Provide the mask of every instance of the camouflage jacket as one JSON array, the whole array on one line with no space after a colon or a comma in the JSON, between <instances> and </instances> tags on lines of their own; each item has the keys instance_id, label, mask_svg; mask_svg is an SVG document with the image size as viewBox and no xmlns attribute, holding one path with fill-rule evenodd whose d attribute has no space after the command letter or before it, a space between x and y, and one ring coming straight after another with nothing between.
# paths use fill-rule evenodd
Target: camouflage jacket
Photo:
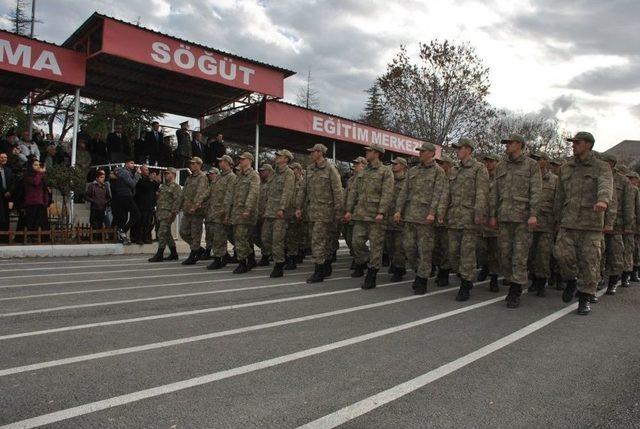
<instances>
[{"instance_id":1,"label":"camouflage jacket","mask_svg":"<svg viewBox=\"0 0 640 429\"><path fill-rule=\"evenodd\" d=\"M497 166L495 176L495 183L490 198L491 217L497 218L498 222L527 222L529 217L538 216L541 187L541 173L537 162L523 154L513 160L508 158L500 162Z\"/></svg>"},{"instance_id":2,"label":"camouflage jacket","mask_svg":"<svg viewBox=\"0 0 640 429\"><path fill-rule=\"evenodd\" d=\"M188 212L193 206L197 207L196 214L203 216L206 212L207 199L209 195L209 184L207 176L201 171L191 174L186 180L182 194L182 202L181 207L184 212Z\"/></svg>"},{"instance_id":3,"label":"camouflage jacket","mask_svg":"<svg viewBox=\"0 0 640 429\"><path fill-rule=\"evenodd\" d=\"M343 191L340 176L335 166L325 159L323 162L318 165L314 163L307 168L304 185L296 202L296 208L301 210L306 207L307 218L311 222L334 222L337 213L341 212L343 208Z\"/></svg>"},{"instance_id":4,"label":"camouflage jacket","mask_svg":"<svg viewBox=\"0 0 640 429\"><path fill-rule=\"evenodd\" d=\"M293 201L294 209L299 198L301 198L301 194L305 185L305 180L304 176L295 176L295 189ZM303 219L301 220L306 220L306 208L302 208L303 214ZM289 220L292 222L297 222L297 218L293 217Z\"/></svg>"},{"instance_id":5,"label":"camouflage jacket","mask_svg":"<svg viewBox=\"0 0 640 429\"><path fill-rule=\"evenodd\" d=\"M446 173L432 160L426 165L422 163L409 169L405 181L396 201L396 212L400 213L403 220L407 222L423 224L427 224L426 216L430 214L434 216L445 211L444 205L446 204Z\"/></svg>"},{"instance_id":6,"label":"camouflage jacket","mask_svg":"<svg viewBox=\"0 0 640 429\"><path fill-rule=\"evenodd\" d=\"M635 230L634 230L636 235L640 235L640 190L636 186L632 186L633 191L634 195L635 207L635 215L636 221Z\"/></svg>"},{"instance_id":7,"label":"camouflage jacket","mask_svg":"<svg viewBox=\"0 0 640 429\"><path fill-rule=\"evenodd\" d=\"M260 179L259 174L252 168L250 167L245 170L239 170L236 181L234 185L226 195L225 200L226 213L232 224L256 224L258 217L258 207L260 192ZM247 219L241 215L246 212L250 213Z\"/></svg>"},{"instance_id":8,"label":"camouflage jacket","mask_svg":"<svg viewBox=\"0 0 640 429\"><path fill-rule=\"evenodd\" d=\"M394 173L394 181L393 196L390 201L388 210L387 211L387 230L394 230L398 231L403 229L403 223L396 224L393 219L393 216L397 210L396 209L396 198L399 194L403 186L406 179L407 174L406 172L400 175Z\"/></svg>"},{"instance_id":9,"label":"camouflage jacket","mask_svg":"<svg viewBox=\"0 0 640 429\"><path fill-rule=\"evenodd\" d=\"M230 169L228 172L222 172L210 185L209 197L206 218L206 222L217 223L223 223L226 214L225 205L225 201L227 194L233 190L237 177Z\"/></svg>"},{"instance_id":10,"label":"camouflage jacket","mask_svg":"<svg viewBox=\"0 0 640 429\"><path fill-rule=\"evenodd\" d=\"M355 221L374 221L377 214L381 214L386 217L390 202L393 196L394 182L393 174L390 168L379 162L377 164L369 163L364 169L359 180L360 183L349 193L347 202L346 211L351 212Z\"/></svg>"},{"instance_id":11,"label":"camouflage jacket","mask_svg":"<svg viewBox=\"0 0 640 429\"><path fill-rule=\"evenodd\" d=\"M293 171L289 166L286 165L281 168L277 166L270 182L267 198L265 211L263 216L267 218L276 218L277 211L283 210L286 218L290 218L292 214L293 208L295 188L295 175Z\"/></svg>"},{"instance_id":12,"label":"camouflage jacket","mask_svg":"<svg viewBox=\"0 0 640 429\"><path fill-rule=\"evenodd\" d=\"M482 236L485 238L498 237L498 228L492 228L486 224L482 226ZM489 173L489 201L488 199L489 207L489 213L492 213L491 201L490 197L493 191L495 184L495 173L493 174Z\"/></svg>"},{"instance_id":13,"label":"camouflage jacket","mask_svg":"<svg viewBox=\"0 0 640 429\"><path fill-rule=\"evenodd\" d=\"M614 232L621 234L625 231L634 231L636 221L635 216L635 210L634 195L632 189L633 186L627 177L614 171L612 174L613 178L614 191L616 203L616 212L614 224Z\"/></svg>"},{"instance_id":14,"label":"camouflage jacket","mask_svg":"<svg viewBox=\"0 0 640 429\"><path fill-rule=\"evenodd\" d=\"M176 214L180 211L182 192L182 188L177 183L173 182L172 183L162 184L159 189L158 193L156 215L159 221L171 221Z\"/></svg>"},{"instance_id":15,"label":"camouflage jacket","mask_svg":"<svg viewBox=\"0 0 640 429\"><path fill-rule=\"evenodd\" d=\"M543 232L554 232L555 221L554 210L554 205L558 181L558 177L549 171L548 171L542 175L542 185L541 190L538 220L536 231Z\"/></svg>"},{"instance_id":16,"label":"camouflage jacket","mask_svg":"<svg viewBox=\"0 0 640 429\"><path fill-rule=\"evenodd\" d=\"M480 217L483 222L487 222L488 212L489 178L487 170L483 163L470 158L467 162L461 162L459 166L452 168L449 178L448 207L446 217L446 223L448 228L457 229L475 229L480 230L480 225L475 225L475 218Z\"/></svg>"},{"instance_id":17,"label":"camouflage jacket","mask_svg":"<svg viewBox=\"0 0 640 429\"><path fill-rule=\"evenodd\" d=\"M273 175L272 175L264 181L260 181L260 190L258 204L258 215L260 218L264 217L265 210L266 208L269 191L270 186L273 179Z\"/></svg>"},{"instance_id":18,"label":"camouflage jacket","mask_svg":"<svg viewBox=\"0 0 640 429\"><path fill-rule=\"evenodd\" d=\"M598 213L594 211L594 205L598 202L603 202L610 205L613 197L613 181L611 169L607 163L596 158L592 152L583 160L573 157L561 167L555 202L554 210L557 222L563 228L579 230L602 231L605 224L604 213ZM607 227L612 227L612 223L607 223Z\"/></svg>"}]
</instances>

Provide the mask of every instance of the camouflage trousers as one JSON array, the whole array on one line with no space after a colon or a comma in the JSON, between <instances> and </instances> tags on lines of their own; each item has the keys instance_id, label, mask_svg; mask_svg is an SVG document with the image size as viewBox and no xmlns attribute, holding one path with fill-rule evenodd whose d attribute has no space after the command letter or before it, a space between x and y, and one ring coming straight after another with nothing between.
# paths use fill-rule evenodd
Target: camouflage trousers
<instances>
[{"instance_id":1,"label":"camouflage trousers","mask_svg":"<svg viewBox=\"0 0 640 429\"><path fill-rule=\"evenodd\" d=\"M448 256L449 268L454 272L460 274L461 279L473 282L475 278L476 270L477 266L476 253L477 242L479 237L479 231L476 229L447 229L448 239Z\"/></svg>"},{"instance_id":2,"label":"camouflage trousers","mask_svg":"<svg viewBox=\"0 0 640 429\"><path fill-rule=\"evenodd\" d=\"M230 237L230 227L221 223L207 222L205 224L206 230L207 244L212 250L212 255L215 257L223 257L227 251L227 243Z\"/></svg>"},{"instance_id":3,"label":"camouflage trousers","mask_svg":"<svg viewBox=\"0 0 640 429\"><path fill-rule=\"evenodd\" d=\"M263 255L272 255L275 263L281 263L285 261L285 242L287 231L288 222L284 219L268 218L263 219L262 232L261 231L263 248L262 246Z\"/></svg>"},{"instance_id":4,"label":"camouflage trousers","mask_svg":"<svg viewBox=\"0 0 640 429\"><path fill-rule=\"evenodd\" d=\"M406 262L406 258L404 250L403 241L403 230L387 230L385 234L385 252L390 256L391 262L391 266L399 268L405 268Z\"/></svg>"},{"instance_id":5,"label":"camouflage trousers","mask_svg":"<svg viewBox=\"0 0 640 429\"><path fill-rule=\"evenodd\" d=\"M379 269L381 265L384 244L386 224L371 222L363 221L355 221L353 229L353 248L354 258L357 264L364 264L368 262L368 267L374 269ZM368 239L369 248L366 243Z\"/></svg>"},{"instance_id":6,"label":"camouflage trousers","mask_svg":"<svg viewBox=\"0 0 640 429\"><path fill-rule=\"evenodd\" d=\"M529 256L529 263L528 261L529 272L538 279L550 279L551 275L551 262L553 253L554 241L554 234L551 232L543 232L537 231L532 234L532 241Z\"/></svg>"},{"instance_id":7,"label":"camouflage trousers","mask_svg":"<svg viewBox=\"0 0 640 429\"><path fill-rule=\"evenodd\" d=\"M175 242L172 233L171 228L173 221L169 222L168 220L162 220L159 222L159 226L157 234L159 248L164 248L168 247L170 248L175 247Z\"/></svg>"},{"instance_id":8,"label":"camouflage trousers","mask_svg":"<svg viewBox=\"0 0 640 429\"><path fill-rule=\"evenodd\" d=\"M602 233L600 232L577 230L561 229L556 240L554 248L554 255L558 262L561 276L564 281L574 279L578 279L578 290L583 293L592 294L596 294L596 287L599 280L599 268L602 255Z\"/></svg>"},{"instance_id":9,"label":"camouflage trousers","mask_svg":"<svg viewBox=\"0 0 640 429\"><path fill-rule=\"evenodd\" d=\"M635 244L634 234L624 234L623 237L624 248L623 261L623 269L625 272L629 272L633 271L634 263L634 258L633 260Z\"/></svg>"},{"instance_id":10,"label":"camouflage trousers","mask_svg":"<svg viewBox=\"0 0 640 429\"><path fill-rule=\"evenodd\" d=\"M500 270L500 264L498 240L498 236L489 236L485 237L479 238L477 244L477 255L478 265L482 267L487 267L490 274L498 274Z\"/></svg>"},{"instance_id":11,"label":"camouflage trousers","mask_svg":"<svg viewBox=\"0 0 640 429\"><path fill-rule=\"evenodd\" d=\"M180 236L190 246L190 250L195 251L200 249L201 245L204 216L196 214L191 214L183 212L183 214L179 230Z\"/></svg>"},{"instance_id":12,"label":"camouflage trousers","mask_svg":"<svg viewBox=\"0 0 640 429\"><path fill-rule=\"evenodd\" d=\"M246 260L250 254L254 252L253 246L254 242L255 226L250 224L235 224L233 227L233 232L235 243L235 247L236 255L238 260Z\"/></svg>"},{"instance_id":13,"label":"camouflage trousers","mask_svg":"<svg viewBox=\"0 0 640 429\"><path fill-rule=\"evenodd\" d=\"M434 227L431 225L412 223L407 222L404 225L403 239L404 243L405 254L409 265L419 277L426 279L429 275L431 268L434 243Z\"/></svg>"},{"instance_id":14,"label":"camouflage trousers","mask_svg":"<svg viewBox=\"0 0 640 429\"><path fill-rule=\"evenodd\" d=\"M338 223L332 223L331 222L329 231L330 235L329 239L330 253L331 257L339 248L339 241L340 231Z\"/></svg>"},{"instance_id":15,"label":"camouflage trousers","mask_svg":"<svg viewBox=\"0 0 640 429\"><path fill-rule=\"evenodd\" d=\"M623 260L624 254L624 244L622 235L614 233L612 234L604 234L604 252L602 252L602 257L604 260L604 272L605 276L617 275L621 275L624 269L624 264Z\"/></svg>"},{"instance_id":16,"label":"camouflage trousers","mask_svg":"<svg viewBox=\"0 0 640 429\"><path fill-rule=\"evenodd\" d=\"M351 254L353 255L352 246L353 246L352 242L353 232L353 222L349 222L349 223L343 225L343 234L346 244L347 245L349 249Z\"/></svg>"},{"instance_id":17,"label":"camouflage trousers","mask_svg":"<svg viewBox=\"0 0 640 429\"><path fill-rule=\"evenodd\" d=\"M333 250L330 236L332 227L332 222L310 222L311 236L311 243L312 259L315 264L323 264L327 259L331 258Z\"/></svg>"},{"instance_id":18,"label":"camouflage trousers","mask_svg":"<svg viewBox=\"0 0 640 429\"><path fill-rule=\"evenodd\" d=\"M448 229L444 226L435 226L434 229L434 241L433 260L433 264L437 265L439 268L447 270L451 268L448 258L449 239L448 234Z\"/></svg>"},{"instance_id":19,"label":"camouflage trousers","mask_svg":"<svg viewBox=\"0 0 640 429\"><path fill-rule=\"evenodd\" d=\"M507 222L499 224L498 241L500 249L501 273L504 277L505 283L514 283L522 285L526 284L528 281L527 264L531 240L531 233L526 222Z\"/></svg>"},{"instance_id":20,"label":"camouflage trousers","mask_svg":"<svg viewBox=\"0 0 640 429\"><path fill-rule=\"evenodd\" d=\"M640 266L640 235L634 235L634 244L635 242L634 249L634 255L633 260L634 258L634 264L633 262L634 267Z\"/></svg>"},{"instance_id":21,"label":"camouflage trousers","mask_svg":"<svg viewBox=\"0 0 640 429\"><path fill-rule=\"evenodd\" d=\"M285 250L287 256L294 256L298 254L300 250L304 250L304 224L296 221L292 221L288 223L285 240Z\"/></svg>"}]
</instances>

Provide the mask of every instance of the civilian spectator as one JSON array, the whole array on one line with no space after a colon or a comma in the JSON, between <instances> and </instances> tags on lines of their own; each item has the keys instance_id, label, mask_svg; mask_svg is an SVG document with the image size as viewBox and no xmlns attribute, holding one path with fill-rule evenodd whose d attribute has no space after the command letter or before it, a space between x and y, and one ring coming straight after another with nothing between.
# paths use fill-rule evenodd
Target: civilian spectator
<instances>
[{"instance_id":1,"label":"civilian spectator","mask_svg":"<svg viewBox=\"0 0 640 429\"><path fill-rule=\"evenodd\" d=\"M106 144L102 134L100 133L96 133L93 138L89 140L89 151L91 155L93 165L100 165L108 163L109 161Z\"/></svg>"},{"instance_id":2,"label":"civilian spectator","mask_svg":"<svg viewBox=\"0 0 640 429\"><path fill-rule=\"evenodd\" d=\"M106 180L106 174L104 170L98 170L94 181L88 185L85 195L85 200L90 203L90 224L92 228L97 229L103 228L105 225L105 213L108 206L111 201L111 192L109 184Z\"/></svg>"},{"instance_id":3,"label":"civilian spectator","mask_svg":"<svg viewBox=\"0 0 640 429\"><path fill-rule=\"evenodd\" d=\"M161 132L159 122L155 121L152 124L152 129L146 132L144 140L144 154L150 165L161 165L160 162L163 157L164 136L162 130Z\"/></svg>"},{"instance_id":4,"label":"civilian spectator","mask_svg":"<svg viewBox=\"0 0 640 429\"><path fill-rule=\"evenodd\" d=\"M207 161L213 166L218 166L218 159L226 154L226 147L224 143L223 134L218 132L215 138L209 140L207 151L207 159L210 159L212 161Z\"/></svg>"},{"instance_id":5,"label":"civilian spectator","mask_svg":"<svg viewBox=\"0 0 640 429\"><path fill-rule=\"evenodd\" d=\"M129 158L126 162L124 167L117 169L116 176L115 185L112 189L113 200L112 207L114 224L118 227L118 234L120 241L126 244L130 244L130 240L127 237L126 233L140 221L140 213L135 203L134 196L136 186L141 177L139 168L136 168L133 160Z\"/></svg>"},{"instance_id":6,"label":"civilian spectator","mask_svg":"<svg viewBox=\"0 0 640 429\"><path fill-rule=\"evenodd\" d=\"M31 231L35 231L39 228L44 230L48 230L49 226L47 211L49 200L49 192L45 180L46 167L41 167L39 160L35 160L27 166L24 175L24 201L25 227Z\"/></svg>"},{"instance_id":7,"label":"civilian spectator","mask_svg":"<svg viewBox=\"0 0 640 429\"><path fill-rule=\"evenodd\" d=\"M194 132L192 144L192 153L193 157L198 157L204 160L206 156L206 146L204 142L203 136L201 132L197 131L198 132Z\"/></svg>"},{"instance_id":8,"label":"civilian spectator","mask_svg":"<svg viewBox=\"0 0 640 429\"><path fill-rule=\"evenodd\" d=\"M38 145L30 138L28 130L22 133L23 138L20 144L20 148L21 154L25 156L26 160L27 158L32 157L37 160L41 159L40 158L40 151Z\"/></svg>"},{"instance_id":9,"label":"civilian spectator","mask_svg":"<svg viewBox=\"0 0 640 429\"><path fill-rule=\"evenodd\" d=\"M8 157L6 153L0 151L0 231L9 231L10 221L10 217L9 217L12 204L12 194L14 191L14 177L12 169L7 165ZM3 237L3 239L9 237Z\"/></svg>"},{"instance_id":10,"label":"civilian spectator","mask_svg":"<svg viewBox=\"0 0 640 429\"><path fill-rule=\"evenodd\" d=\"M145 165L140 168L141 178L136 184L135 193L135 201L140 214L140 220L132 230L131 235L131 240L137 244L151 244L151 231L154 227L154 217L156 201L156 193L159 188L159 184L156 178L157 174L150 175L149 167Z\"/></svg>"},{"instance_id":11,"label":"civilian spectator","mask_svg":"<svg viewBox=\"0 0 640 429\"><path fill-rule=\"evenodd\" d=\"M60 148L53 141L46 146L46 150L44 154L40 157L40 162L45 168L50 169L55 165L59 165L64 164L65 158Z\"/></svg>"},{"instance_id":12,"label":"civilian spectator","mask_svg":"<svg viewBox=\"0 0 640 429\"><path fill-rule=\"evenodd\" d=\"M127 159L131 158L131 151L129 141L127 137L124 133L122 124L118 124L114 132L108 134L106 144L110 162L118 163L123 162Z\"/></svg>"}]
</instances>

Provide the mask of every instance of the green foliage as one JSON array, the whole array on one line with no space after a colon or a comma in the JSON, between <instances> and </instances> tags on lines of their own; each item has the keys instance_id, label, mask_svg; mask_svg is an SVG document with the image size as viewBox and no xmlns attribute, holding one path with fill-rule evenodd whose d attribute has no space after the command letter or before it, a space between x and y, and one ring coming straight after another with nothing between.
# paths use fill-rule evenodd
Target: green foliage
<instances>
[{"instance_id":1,"label":"green foliage","mask_svg":"<svg viewBox=\"0 0 640 429\"><path fill-rule=\"evenodd\" d=\"M111 120L115 118L115 122L123 125L126 134L133 136L137 135L138 125L141 124L144 131L155 120L162 119L165 115L159 112L131 106L127 106L109 102L99 101L87 103L82 112L82 116L80 123L83 130L91 135L100 134L104 136L111 130Z\"/></svg>"},{"instance_id":2,"label":"green foliage","mask_svg":"<svg viewBox=\"0 0 640 429\"><path fill-rule=\"evenodd\" d=\"M86 171L84 171L78 167L73 167L65 165L54 165L54 167L46 171L46 178L47 182L50 187L59 191L64 197L69 197L71 192L78 193L84 192L86 185Z\"/></svg>"},{"instance_id":3,"label":"green foliage","mask_svg":"<svg viewBox=\"0 0 640 429\"><path fill-rule=\"evenodd\" d=\"M28 120L28 116L22 107L12 107L0 105L0 133L4 136L11 129L18 131L26 128Z\"/></svg>"}]
</instances>

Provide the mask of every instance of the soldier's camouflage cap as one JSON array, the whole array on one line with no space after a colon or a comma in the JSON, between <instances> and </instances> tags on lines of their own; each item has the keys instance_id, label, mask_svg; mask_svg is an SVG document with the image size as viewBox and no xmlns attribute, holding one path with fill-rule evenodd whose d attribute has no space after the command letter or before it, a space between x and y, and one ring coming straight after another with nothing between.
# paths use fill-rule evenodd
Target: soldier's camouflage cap
<instances>
[{"instance_id":1,"label":"soldier's camouflage cap","mask_svg":"<svg viewBox=\"0 0 640 429\"><path fill-rule=\"evenodd\" d=\"M550 160L550 164L560 166L563 164L562 160L555 158Z\"/></svg>"},{"instance_id":2,"label":"soldier's camouflage cap","mask_svg":"<svg viewBox=\"0 0 640 429\"><path fill-rule=\"evenodd\" d=\"M626 175L626 174L630 172L630 170L626 165L622 164L618 164L617 166L616 164L616 170Z\"/></svg>"},{"instance_id":3,"label":"soldier's camouflage cap","mask_svg":"<svg viewBox=\"0 0 640 429\"><path fill-rule=\"evenodd\" d=\"M366 158L360 156L353 160L354 165L360 163L366 165L367 163L367 162Z\"/></svg>"},{"instance_id":4,"label":"soldier's camouflage cap","mask_svg":"<svg viewBox=\"0 0 640 429\"><path fill-rule=\"evenodd\" d=\"M207 171L207 174L220 174L220 170L214 166Z\"/></svg>"},{"instance_id":5,"label":"soldier's camouflage cap","mask_svg":"<svg viewBox=\"0 0 640 429\"><path fill-rule=\"evenodd\" d=\"M541 151L533 151L530 156L533 158L537 158L541 159L550 160L550 159L549 155L545 152Z\"/></svg>"},{"instance_id":6,"label":"soldier's camouflage cap","mask_svg":"<svg viewBox=\"0 0 640 429\"><path fill-rule=\"evenodd\" d=\"M604 152L603 152L599 154L599 158L604 161L608 162L612 162L617 163L618 161L616 156L612 154Z\"/></svg>"},{"instance_id":7,"label":"soldier's camouflage cap","mask_svg":"<svg viewBox=\"0 0 640 429\"><path fill-rule=\"evenodd\" d=\"M292 153L288 150L286 149L282 149L278 151L277 150L276 155L283 156L287 157L289 160L290 161L294 159L294 157Z\"/></svg>"},{"instance_id":8,"label":"soldier's camouflage cap","mask_svg":"<svg viewBox=\"0 0 640 429\"><path fill-rule=\"evenodd\" d=\"M202 165L203 163L202 159L201 158L196 156L191 158L190 162L195 163Z\"/></svg>"},{"instance_id":9,"label":"soldier's camouflage cap","mask_svg":"<svg viewBox=\"0 0 640 429\"><path fill-rule=\"evenodd\" d=\"M631 171L625 174L629 178L633 178L640 179L640 175L636 172L635 171Z\"/></svg>"},{"instance_id":10,"label":"soldier's camouflage cap","mask_svg":"<svg viewBox=\"0 0 640 429\"><path fill-rule=\"evenodd\" d=\"M241 159L249 159L253 162L254 161L254 157L252 153L248 152L244 152L238 157Z\"/></svg>"},{"instance_id":11,"label":"soldier's camouflage cap","mask_svg":"<svg viewBox=\"0 0 640 429\"><path fill-rule=\"evenodd\" d=\"M177 170L175 168L171 167L170 167L165 170L165 173L171 173L175 175L176 173L177 175Z\"/></svg>"},{"instance_id":12,"label":"soldier's camouflage cap","mask_svg":"<svg viewBox=\"0 0 640 429\"><path fill-rule=\"evenodd\" d=\"M315 151L319 151L323 153L324 154L326 154L327 150L327 148L325 145L321 144L316 144L311 148L307 149L307 151L311 152Z\"/></svg>"},{"instance_id":13,"label":"soldier's camouflage cap","mask_svg":"<svg viewBox=\"0 0 640 429\"><path fill-rule=\"evenodd\" d=\"M566 141L570 141L571 142L575 141L582 140L589 142L594 145L595 141L595 140L592 134L588 132L582 131L575 133L575 135L571 138L567 138Z\"/></svg>"},{"instance_id":14,"label":"soldier's camouflage cap","mask_svg":"<svg viewBox=\"0 0 640 429\"><path fill-rule=\"evenodd\" d=\"M232 158L228 155L223 155L223 156L216 159L219 161L225 161L229 163L229 165L233 165L234 163Z\"/></svg>"},{"instance_id":15,"label":"soldier's camouflage cap","mask_svg":"<svg viewBox=\"0 0 640 429\"><path fill-rule=\"evenodd\" d=\"M475 150L476 145L475 144L471 139L467 138L460 138L457 142L453 143L452 146L454 148L458 148L466 146L469 147L473 150Z\"/></svg>"},{"instance_id":16,"label":"soldier's camouflage cap","mask_svg":"<svg viewBox=\"0 0 640 429\"><path fill-rule=\"evenodd\" d=\"M401 157L397 157L390 161L394 164L400 164L406 167L408 166L407 160L405 158Z\"/></svg>"},{"instance_id":17,"label":"soldier's camouflage cap","mask_svg":"<svg viewBox=\"0 0 640 429\"><path fill-rule=\"evenodd\" d=\"M526 144L525 139L522 135L516 134L511 134L507 137L502 139L501 142L503 144L510 142L518 142L524 145Z\"/></svg>"},{"instance_id":18,"label":"soldier's camouflage cap","mask_svg":"<svg viewBox=\"0 0 640 429\"><path fill-rule=\"evenodd\" d=\"M499 155L491 153L487 153L482 156L482 160L489 160L500 161L501 159Z\"/></svg>"},{"instance_id":19,"label":"soldier's camouflage cap","mask_svg":"<svg viewBox=\"0 0 640 429\"><path fill-rule=\"evenodd\" d=\"M384 154L385 152L385 148L381 145L377 143L374 143L364 149L367 151L375 151L381 154Z\"/></svg>"},{"instance_id":20,"label":"soldier's camouflage cap","mask_svg":"<svg viewBox=\"0 0 640 429\"><path fill-rule=\"evenodd\" d=\"M436 150L436 146L432 143L428 142L424 142L422 145L415 149L420 152L426 151L430 151L435 152Z\"/></svg>"},{"instance_id":21,"label":"soldier's camouflage cap","mask_svg":"<svg viewBox=\"0 0 640 429\"><path fill-rule=\"evenodd\" d=\"M451 164L455 164L454 163L453 159L449 156L445 154L441 154L440 156L436 161L441 163L444 162Z\"/></svg>"},{"instance_id":22,"label":"soldier's camouflage cap","mask_svg":"<svg viewBox=\"0 0 640 429\"><path fill-rule=\"evenodd\" d=\"M298 169L302 170L302 167L300 163L296 162L295 162L291 164L290 163L290 168L294 169Z\"/></svg>"},{"instance_id":23,"label":"soldier's camouflage cap","mask_svg":"<svg viewBox=\"0 0 640 429\"><path fill-rule=\"evenodd\" d=\"M274 170L271 164L264 164L259 167L259 171L263 171L265 170L273 172Z\"/></svg>"}]
</instances>

